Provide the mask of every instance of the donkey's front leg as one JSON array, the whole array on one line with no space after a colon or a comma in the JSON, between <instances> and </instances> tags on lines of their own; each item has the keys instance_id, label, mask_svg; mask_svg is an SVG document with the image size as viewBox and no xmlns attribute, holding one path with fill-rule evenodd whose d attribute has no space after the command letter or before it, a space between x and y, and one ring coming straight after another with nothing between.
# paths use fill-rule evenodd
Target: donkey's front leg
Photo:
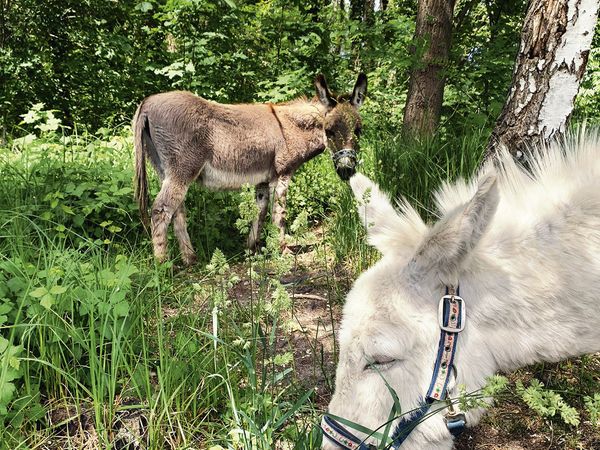
<instances>
[{"instance_id":1,"label":"donkey's front leg","mask_svg":"<svg viewBox=\"0 0 600 450\"><path fill-rule=\"evenodd\" d=\"M285 238L285 230L286 208L286 198L287 192L291 178L291 174L287 175L283 175L278 178L275 189L275 193L273 205L273 223L279 230L279 241L282 248L286 247Z\"/></svg>"},{"instance_id":2,"label":"donkey's front leg","mask_svg":"<svg viewBox=\"0 0 600 450\"><path fill-rule=\"evenodd\" d=\"M258 240L259 240L268 208L270 195L270 190L269 183L261 183L256 186L255 191L255 198L259 211L257 218L254 221L247 242L247 247L252 251L256 250Z\"/></svg>"}]
</instances>

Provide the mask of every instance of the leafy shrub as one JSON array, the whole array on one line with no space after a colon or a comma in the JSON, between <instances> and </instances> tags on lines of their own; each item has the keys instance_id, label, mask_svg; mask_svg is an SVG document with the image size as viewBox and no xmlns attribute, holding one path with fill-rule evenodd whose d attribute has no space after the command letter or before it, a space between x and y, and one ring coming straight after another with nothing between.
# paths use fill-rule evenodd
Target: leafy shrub
<instances>
[{"instance_id":1,"label":"leafy shrub","mask_svg":"<svg viewBox=\"0 0 600 450\"><path fill-rule=\"evenodd\" d=\"M517 382L517 391L528 406L542 417L553 417L558 413L566 424L577 426L580 422L580 416L576 409L566 403L560 394L554 391L544 389L544 384L534 378L526 389L521 381Z\"/></svg>"},{"instance_id":2,"label":"leafy shrub","mask_svg":"<svg viewBox=\"0 0 600 450\"><path fill-rule=\"evenodd\" d=\"M292 222L301 212L306 214L308 220L315 222L322 220L332 210L332 202L339 196L341 191L348 189L347 183L342 182L336 173L331 158L330 152L326 150L323 154L305 163L292 178L288 194L288 224Z\"/></svg>"},{"instance_id":3,"label":"leafy shrub","mask_svg":"<svg viewBox=\"0 0 600 450\"><path fill-rule=\"evenodd\" d=\"M136 208L133 199L132 181L133 171L130 161L130 143L126 134L116 135L107 140L87 135L62 136L52 132L42 132L39 137L31 134L13 141L11 148L0 149L0 166L6 175L0 182L4 192L0 195L0 208L14 208L22 214L36 217L45 221L49 232L58 233L62 238L66 237L65 231L69 230L73 232L72 238L77 242L77 236L90 237L101 240L110 239L122 231L124 236L141 230L138 220L133 220ZM38 118L48 121L48 116L39 114Z\"/></svg>"}]
</instances>

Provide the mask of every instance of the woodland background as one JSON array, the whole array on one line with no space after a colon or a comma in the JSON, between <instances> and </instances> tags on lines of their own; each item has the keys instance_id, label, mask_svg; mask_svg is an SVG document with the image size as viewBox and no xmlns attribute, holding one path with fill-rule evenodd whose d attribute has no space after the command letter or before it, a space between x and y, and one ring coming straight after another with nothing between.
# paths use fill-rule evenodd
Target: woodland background
<instances>
[{"instance_id":1,"label":"woodland background","mask_svg":"<svg viewBox=\"0 0 600 450\"><path fill-rule=\"evenodd\" d=\"M215 1L172 0L158 2L118 1L55 1L1 0L0 5L0 85L1 118L4 133L12 134L22 115L35 103L42 102L47 109L57 110L65 126L84 125L91 130L128 123L140 99L152 93L170 89L189 89L207 98L222 102L283 101L301 94L313 95L312 78L322 71L332 83L345 90L359 69L369 73L370 112L377 114L377 126L397 129L406 96L409 69L419 62L427 42L413 42L417 1L270 1L250 2L229 0ZM453 26L450 61L443 67L447 79L442 116L442 134L459 135L474 129L489 128L497 118L507 93L527 2L519 0L457 1ZM596 36L586 79L579 97L577 117L597 117L599 104Z\"/></svg>"}]
</instances>

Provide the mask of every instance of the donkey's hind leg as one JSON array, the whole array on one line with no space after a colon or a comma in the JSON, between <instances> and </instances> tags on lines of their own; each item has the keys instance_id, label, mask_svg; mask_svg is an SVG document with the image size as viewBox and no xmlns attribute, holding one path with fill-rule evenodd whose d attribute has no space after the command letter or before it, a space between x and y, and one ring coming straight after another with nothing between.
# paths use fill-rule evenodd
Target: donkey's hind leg
<instances>
[{"instance_id":1,"label":"donkey's hind leg","mask_svg":"<svg viewBox=\"0 0 600 450\"><path fill-rule=\"evenodd\" d=\"M256 250L258 240L260 239L261 232L267 212L269 203L270 191L269 183L261 183L256 186L255 191L255 198L259 211L258 215L253 224L247 242L247 247L252 251Z\"/></svg>"},{"instance_id":2,"label":"donkey's hind leg","mask_svg":"<svg viewBox=\"0 0 600 450\"><path fill-rule=\"evenodd\" d=\"M163 262L168 258L167 243L167 233L168 227L175 213L183 202L189 185L167 178L162 183L161 189L154 202L152 208L152 237L155 256L159 262Z\"/></svg>"},{"instance_id":3,"label":"donkey's hind leg","mask_svg":"<svg viewBox=\"0 0 600 450\"><path fill-rule=\"evenodd\" d=\"M173 225L175 234L178 241L183 261L186 266L189 266L197 262L197 257L192 245L187 229L185 206L183 202L176 211L173 218Z\"/></svg>"}]
</instances>

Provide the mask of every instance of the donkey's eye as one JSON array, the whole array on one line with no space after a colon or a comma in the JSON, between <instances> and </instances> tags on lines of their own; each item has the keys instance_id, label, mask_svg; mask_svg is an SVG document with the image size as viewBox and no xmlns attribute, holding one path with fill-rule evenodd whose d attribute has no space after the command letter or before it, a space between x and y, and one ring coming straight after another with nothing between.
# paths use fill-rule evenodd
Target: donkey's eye
<instances>
[{"instance_id":1,"label":"donkey's eye","mask_svg":"<svg viewBox=\"0 0 600 450\"><path fill-rule=\"evenodd\" d=\"M333 130L327 130L325 131L327 138L333 138L335 133L334 134Z\"/></svg>"},{"instance_id":2,"label":"donkey's eye","mask_svg":"<svg viewBox=\"0 0 600 450\"><path fill-rule=\"evenodd\" d=\"M362 131L361 128L356 128L354 133L357 138L361 138L360 137Z\"/></svg>"},{"instance_id":3,"label":"donkey's eye","mask_svg":"<svg viewBox=\"0 0 600 450\"><path fill-rule=\"evenodd\" d=\"M394 358L383 356L377 356L372 358L372 359L364 368L364 370L373 369L379 370L383 370L388 368L398 361Z\"/></svg>"}]
</instances>

